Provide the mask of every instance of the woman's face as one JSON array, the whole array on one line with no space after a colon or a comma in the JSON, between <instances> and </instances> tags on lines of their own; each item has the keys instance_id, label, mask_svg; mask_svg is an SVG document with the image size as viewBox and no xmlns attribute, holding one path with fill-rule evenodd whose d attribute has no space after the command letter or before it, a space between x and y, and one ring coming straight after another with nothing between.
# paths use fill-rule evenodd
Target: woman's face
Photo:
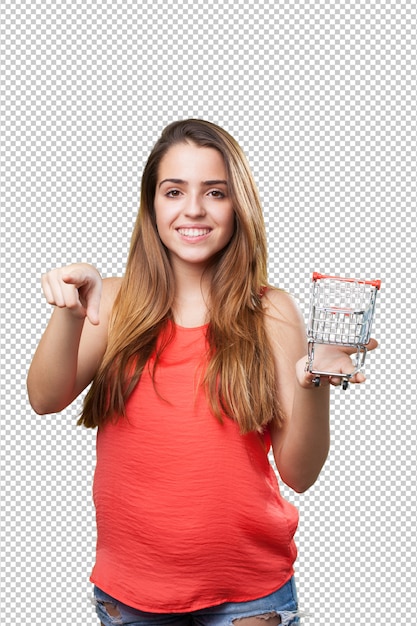
<instances>
[{"instance_id":1,"label":"woman's face","mask_svg":"<svg viewBox=\"0 0 417 626\"><path fill-rule=\"evenodd\" d=\"M229 192L225 163L220 152L213 148L201 147L189 142L173 145L162 159L159 166L154 203L158 232L161 240L168 250L174 271L185 265L200 266L203 270L211 258L228 244L233 234L235 226L235 216Z\"/></svg>"}]
</instances>

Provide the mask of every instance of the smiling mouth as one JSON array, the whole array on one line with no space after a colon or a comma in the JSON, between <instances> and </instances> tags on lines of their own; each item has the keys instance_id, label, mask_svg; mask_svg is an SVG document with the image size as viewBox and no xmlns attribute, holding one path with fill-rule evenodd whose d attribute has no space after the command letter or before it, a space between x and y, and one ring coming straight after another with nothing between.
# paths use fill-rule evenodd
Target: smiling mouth
<instances>
[{"instance_id":1,"label":"smiling mouth","mask_svg":"<svg viewBox=\"0 0 417 626\"><path fill-rule=\"evenodd\" d=\"M200 237L209 234L211 231L211 229L205 228L179 228L177 230L180 235L188 237Z\"/></svg>"}]
</instances>

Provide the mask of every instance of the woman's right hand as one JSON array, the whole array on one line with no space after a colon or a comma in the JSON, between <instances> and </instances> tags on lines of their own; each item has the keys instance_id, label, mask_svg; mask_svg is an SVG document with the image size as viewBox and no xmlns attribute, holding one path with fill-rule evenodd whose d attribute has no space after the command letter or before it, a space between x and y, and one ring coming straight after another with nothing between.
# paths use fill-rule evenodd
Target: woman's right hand
<instances>
[{"instance_id":1,"label":"woman's right hand","mask_svg":"<svg viewBox=\"0 0 417 626\"><path fill-rule=\"evenodd\" d=\"M66 308L75 318L84 319L87 317L91 324L95 325L99 325L99 312L102 289L102 279L97 269L91 265L84 263L77 263L64 267L55 269L47 273L42 276L42 286L45 297L49 304L62 308Z\"/></svg>"}]
</instances>

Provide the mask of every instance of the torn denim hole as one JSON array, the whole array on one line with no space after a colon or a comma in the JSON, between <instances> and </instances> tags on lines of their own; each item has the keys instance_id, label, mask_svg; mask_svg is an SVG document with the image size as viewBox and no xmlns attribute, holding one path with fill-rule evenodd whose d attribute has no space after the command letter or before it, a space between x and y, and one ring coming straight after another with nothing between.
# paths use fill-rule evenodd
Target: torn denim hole
<instances>
[{"instance_id":1,"label":"torn denim hole","mask_svg":"<svg viewBox=\"0 0 417 626\"><path fill-rule=\"evenodd\" d=\"M296 611L284 611L277 613L280 615L281 619L281 626L291 626L291 625L296 618L306 617L309 615L306 613L298 610ZM299 622L294 622L294 624L295 624Z\"/></svg>"},{"instance_id":2,"label":"torn denim hole","mask_svg":"<svg viewBox=\"0 0 417 626\"><path fill-rule=\"evenodd\" d=\"M279 615L276 611L268 611L268 612L252 615L254 616L248 616L237 618L232 620L232 624L239 626L244 626L247 624L253 624L255 623L259 624L261 620L265 622L265 626L272 624L279 626L281 623L281 619ZM277 622L276 620L280 620Z\"/></svg>"},{"instance_id":3,"label":"torn denim hole","mask_svg":"<svg viewBox=\"0 0 417 626\"><path fill-rule=\"evenodd\" d=\"M293 624L295 626L296 622L293 621L297 618L309 616L304 612L296 610L298 611L279 611L267 612L263 614L257 614L250 617L265 621L265 626L268 626L268 621L275 617L280 617L280 626L290 626ZM248 617L242 618L238 618L234 619L232 623L237 625L244 626L246 620L251 618L247 616Z\"/></svg>"},{"instance_id":4,"label":"torn denim hole","mask_svg":"<svg viewBox=\"0 0 417 626\"><path fill-rule=\"evenodd\" d=\"M93 598L93 603L97 606L99 606L101 610L105 613L107 618L110 620L111 624L118 625L123 625L123 620L119 610L115 604L109 601L98 600L95 598Z\"/></svg>"}]
</instances>

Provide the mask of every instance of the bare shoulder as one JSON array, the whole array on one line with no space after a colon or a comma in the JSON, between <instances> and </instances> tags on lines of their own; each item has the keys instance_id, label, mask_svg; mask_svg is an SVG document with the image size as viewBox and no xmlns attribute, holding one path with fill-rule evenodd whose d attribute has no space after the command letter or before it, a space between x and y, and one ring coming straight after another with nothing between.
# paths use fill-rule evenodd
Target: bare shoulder
<instances>
[{"instance_id":1,"label":"bare shoulder","mask_svg":"<svg viewBox=\"0 0 417 626\"><path fill-rule=\"evenodd\" d=\"M305 322L299 306L295 298L287 292L274 288L269 288L264 295L265 327L275 361L277 392L282 412L287 419L291 416L294 399L296 376L296 363L307 355L307 342ZM279 450L283 440L285 424L277 430L272 426L271 431L273 440L274 454L279 454Z\"/></svg>"},{"instance_id":2,"label":"bare shoulder","mask_svg":"<svg viewBox=\"0 0 417 626\"><path fill-rule=\"evenodd\" d=\"M303 318L298 304L295 298L289 293L283 290L276 288L268 288L263 298L264 308L267 320L269 319L278 323L285 324L289 322L298 323L303 322Z\"/></svg>"},{"instance_id":3,"label":"bare shoulder","mask_svg":"<svg viewBox=\"0 0 417 626\"><path fill-rule=\"evenodd\" d=\"M116 297L121 285L123 278L121 277L109 277L103 279L103 294L105 290L109 296Z\"/></svg>"},{"instance_id":4,"label":"bare shoulder","mask_svg":"<svg viewBox=\"0 0 417 626\"><path fill-rule=\"evenodd\" d=\"M266 330L272 345L277 354L292 354L294 358L300 358L301 355L306 353L306 333L305 322L299 306L295 298L287 292L276 288L271 288L266 291L264 298L265 322Z\"/></svg>"},{"instance_id":5,"label":"bare shoulder","mask_svg":"<svg viewBox=\"0 0 417 626\"><path fill-rule=\"evenodd\" d=\"M102 312L104 316L108 318L110 314L115 300L117 296L121 286L122 281L122 277L111 277L103 279L102 287L102 297L101 301L102 307Z\"/></svg>"}]
</instances>

